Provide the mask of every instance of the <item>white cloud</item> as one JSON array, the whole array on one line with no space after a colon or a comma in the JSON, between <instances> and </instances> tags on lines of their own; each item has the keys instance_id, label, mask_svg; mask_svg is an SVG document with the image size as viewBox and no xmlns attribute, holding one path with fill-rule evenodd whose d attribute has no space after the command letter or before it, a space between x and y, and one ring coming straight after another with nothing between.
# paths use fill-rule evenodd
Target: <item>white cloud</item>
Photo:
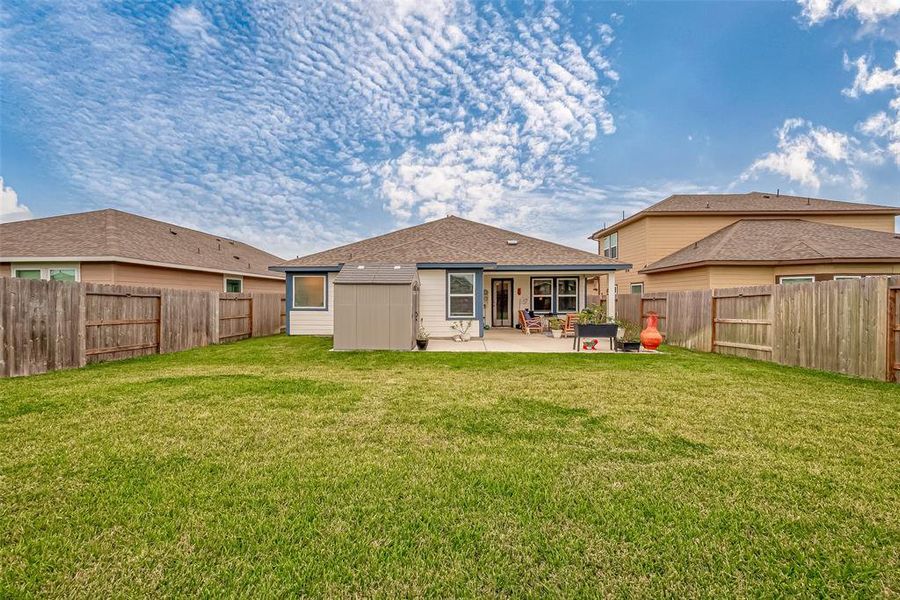
<instances>
[{"instance_id":1,"label":"white cloud","mask_svg":"<svg viewBox=\"0 0 900 600\"><path fill-rule=\"evenodd\" d=\"M777 150L766 154L756 160L740 175L740 181L746 181L758 177L761 172L775 173L813 190L818 190L823 183L843 183L858 191L867 187L858 167L859 162L879 161L879 155L862 149L860 141L843 133L813 124L803 119L794 118L786 120L777 132Z\"/></svg>"},{"instance_id":2,"label":"white cloud","mask_svg":"<svg viewBox=\"0 0 900 600\"><path fill-rule=\"evenodd\" d=\"M220 47L219 42L210 34L211 24L199 9L194 6L177 6L170 12L169 23L173 30L183 37L188 43L198 47Z\"/></svg>"},{"instance_id":3,"label":"white cloud","mask_svg":"<svg viewBox=\"0 0 900 600\"><path fill-rule=\"evenodd\" d=\"M857 130L863 134L885 142L887 151L893 158L895 163L900 167L900 50L894 56L894 65L888 68L872 67L869 56L862 56L851 62L845 56L845 66L856 69L856 73L852 86L842 92L849 97L856 98L861 94L867 95L890 90L894 96L888 105L888 109L875 113L857 125Z\"/></svg>"},{"instance_id":4,"label":"white cloud","mask_svg":"<svg viewBox=\"0 0 900 600\"><path fill-rule=\"evenodd\" d=\"M30 219L34 217L28 207L19 203L17 194L13 188L4 185L3 177L0 177L0 223L5 223Z\"/></svg>"},{"instance_id":5,"label":"white cloud","mask_svg":"<svg viewBox=\"0 0 900 600\"><path fill-rule=\"evenodd\" d=\"M385 206L380 219L419 218L449 210L473 216L497 214L505 196L571 180L574 161L601 135L616 131L606 96L618 76L606 55L613 29L596 24L577 42L568 33L571 7L517 5L514 9L463 0L297 3L287 0L248 3L240 26L203 1L173 8L161 21L100 2L48 4L37 18L10 18L0 50L0 75L15 92L59 170L91 204L116 206L222 233L262 241L264 247L291 255L338 244L372 230L372 207Z\"/></svg>"},{"instance_id":6,"label":"white cloud","mask_svg":"<svg viewBox=\"0 0 900 600\"><path fill-rule=\"evenodd\" d=\"M798 4L802 7L802 19L811 24L816 24L830 19L852 15L864 24L872 24L895 16L900 14L900 0L798 0Z\"/></svg>"}]
</instances>

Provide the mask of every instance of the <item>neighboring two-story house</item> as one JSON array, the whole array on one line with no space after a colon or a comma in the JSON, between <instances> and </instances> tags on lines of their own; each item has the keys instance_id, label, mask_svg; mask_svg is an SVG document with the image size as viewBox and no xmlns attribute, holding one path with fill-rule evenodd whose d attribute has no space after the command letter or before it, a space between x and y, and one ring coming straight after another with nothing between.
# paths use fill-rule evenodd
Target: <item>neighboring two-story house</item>
<instances>
[{"instance_id":1,"label":"neighboring two-story house","mask_svg":"<svg viewBox=\"0 0 900 600\"><path fill-rule=\"evenodd\" d=\"M674 195L592 235L597 242L600 255L632 264L632 269L617 274L618 293L635 293L813 281L869 275L900 273L900 239L895 234L895 220L900 208L757 192L742 194ZM593 282L596 292L606 291L607 285L602 277Z\"/></svg>"}]
</instances>

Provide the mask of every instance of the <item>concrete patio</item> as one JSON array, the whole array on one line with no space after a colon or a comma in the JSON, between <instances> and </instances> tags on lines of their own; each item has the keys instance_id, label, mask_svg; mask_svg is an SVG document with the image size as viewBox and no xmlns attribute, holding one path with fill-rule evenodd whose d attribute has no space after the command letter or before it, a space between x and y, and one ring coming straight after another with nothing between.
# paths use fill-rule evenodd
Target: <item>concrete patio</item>
<instances>
[{"instance_id":1,"label":"concrete patio","mask_svg":"<svg viewBox=\"0 0 900 600\"><path fill-rule=\"evenodd\" d=\"M573 352L573 337L556 339L550 335L533 333L529 335L523 334L520 330L508 328L493 328L485 332L483 339L474 338L467 342L458 342L447 339L430 339L427 351L436 352L521 352L544 353L566 353ZM611 353L608 342L602 339L599 344L601 353Z\"/></svg>"}]
</instances>

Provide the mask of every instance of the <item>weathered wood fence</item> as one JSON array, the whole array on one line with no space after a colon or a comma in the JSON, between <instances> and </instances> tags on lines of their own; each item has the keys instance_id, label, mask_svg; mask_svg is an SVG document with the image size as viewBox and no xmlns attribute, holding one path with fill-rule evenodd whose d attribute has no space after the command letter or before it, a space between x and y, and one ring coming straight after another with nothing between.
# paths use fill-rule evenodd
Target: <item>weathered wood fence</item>
<instances>
[{"instance_id":1,"label":"weathered wood fence","mask_svg":"<svg viewBox=\"0 0 900 600\"><path fill-rule=\"evenodd\" d=\"M773 285L707 290L618 295L617 312L620 318L645 325L648 314L653 311L659 315L659 327L667 343L697 350L739 356L881 380L896 381L900 378L900 277L870 277L861 279L786 285Z\"/></svg>"},{"instance_id":2,"label":"weathered wood fence","mask_svg":"<svg viewBox=\"0 0 900 600\"><path fill-rule=\"evenodd\" d=\"M81 366L93 363L174 351L284 332L284 298L281 294L263 293L231 293L31 280L0 277L0 376L25 375Z\"/></svg>"}]
</instances>

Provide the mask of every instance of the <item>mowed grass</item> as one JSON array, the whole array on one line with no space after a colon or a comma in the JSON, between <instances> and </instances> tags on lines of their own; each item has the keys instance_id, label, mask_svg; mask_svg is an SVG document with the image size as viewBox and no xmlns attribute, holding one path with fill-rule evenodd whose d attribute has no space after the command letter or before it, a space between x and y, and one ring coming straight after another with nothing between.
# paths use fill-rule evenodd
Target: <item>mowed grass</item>
<instances>
[{"instance_id":1,"label":"mowed grass","mask_svg":"<svg viewBox=\"0 0 900 600\"><path fill-rule=\"evenodd\" d=\"M0 596L135 597L177 596L625 596L894 596L900 592L900 387L674 349L662 356L391 353L333 353L327 339L274 337L0 382Z\"/></svg>"}]
</instances>

